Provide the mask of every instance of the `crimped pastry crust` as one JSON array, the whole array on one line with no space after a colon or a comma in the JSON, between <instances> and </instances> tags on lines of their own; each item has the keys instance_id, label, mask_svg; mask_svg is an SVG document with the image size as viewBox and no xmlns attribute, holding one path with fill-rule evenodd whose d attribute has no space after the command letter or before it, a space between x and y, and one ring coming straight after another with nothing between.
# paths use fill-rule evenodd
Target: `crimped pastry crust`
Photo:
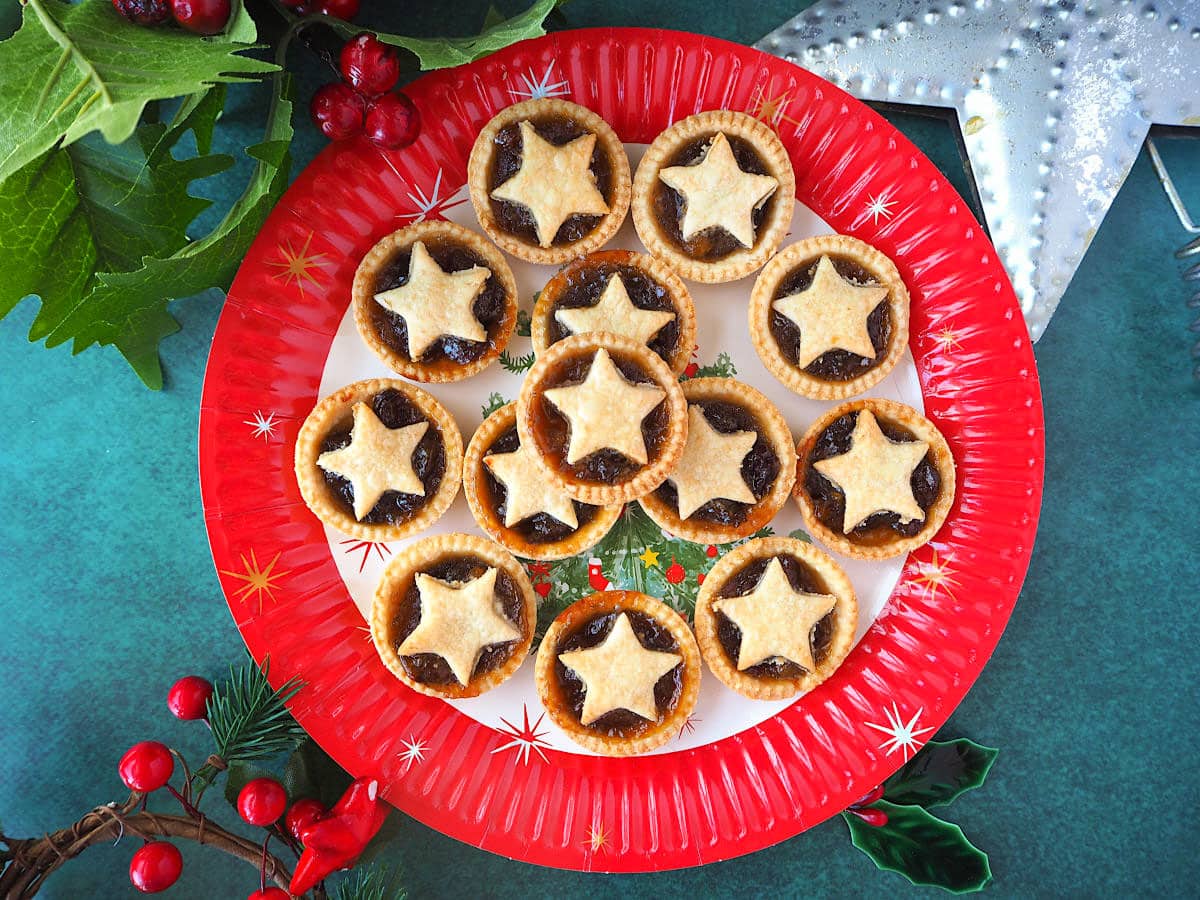
<instances>
[{"instance_id":1,"label":"crimped pastry crust","mask_svg":"<svg viewBox=\"0 0 1200 900\"><path fill-rule=\"evenodd\" d=\"M307 417L298 434L294 457L294 470L302 496L309 508L326 524L350 536L365 540L378 541L396 540L417 534L437 521L449 507L458 492L461 481L463 450L462 438L456 422L446 408L431 395L417 386L398 379L383 378L359 381L343 387L320 402ZM415 404L439 432L445 449L445 471L437 490L411 519L398 525L359 522L331 497L321 469L317 464L324 438L338 424L349 419L353 405L379 394L386 389L396 389Z\"/></svg>"},{"instance_id":2,"label":"crimped pastry crust","mask_svg":"<svg viewBox=\"0 0 1200 900\"><path fill-rule=\"evenodd\" d=\"M461 533L447 533L430 536L412 543L401 549L388 564L378 584L372 606L370 624L373 641L383 663L398 679L417 692L450 700L477 696L507 680L521 665L529 654L536 625L536 596L529 578L521 564L501 546L482 537ZM521 594L522 602L521 640L514 644L509 655L501 665L471 678L468 684L431 685L416 680L408 674L397 651L398 643L391 627L395 606L420 570L453 556L470 556L480 558L509 576Z\"/></svg>"},{"instance_id":3,"label":"crimped pastry crust","mask_svg":"<svg viewBox=\"0 0 1200 900\"><path fill-rule=\"evenodd\" d=\"M610 125L598 115L585 107L562 99L540 98L519 102L502 110L485 125L476 138L468 162L468 182L470 197L480 224L497 246L520 259L537 264L558 265L602 247L619 229L629 209L631 194L631 178L629 164L622 142ZM525 119L558 116L571 119L596 136L597 144L609 158L612 171L612 195L608 201L609 210L591 233L576 241L546 248L510 233L497 222L491 206L488 172L497 134L507 126Z\"/></svg>"},{"instance_id":4,"label":"crimped pastry crust","mask_svg":"<svg viewBox=\"0 0 1200 900\"><path fill-rule=\"evenodd\" d=\"M770 126L745 113L728 110L713 110L696 114L673 124L656 137L638 165L633 184L632 214L638 236L653 255L663 260L686 279L707 283L719 283L739 279L761 267L778 248L790 227L795 199L795 175L789 156L779 137ZM653 210L653 199L659 172L668 165L672 155L698 138L715 135L718 131L750 142L779 183L770 215L756 231L754 244L749 248L741 248L718 260L710 262L695 259L687 255L665 236Z\"/></svg>"},{"instance_id":5,"label":"crimped pastry crust","mask_svg":"<svg viewBox=\"0 0 1200 900\"><path fill-rule=\"evenodd\" d=\"M389 234L376 243L359 264L353 281L352 292L355 320L360 335L369 348L393 371L412 380L427 383L441 383L458 381L478 373L496 360L507 345L515 329L517 312L517 290L514 275L501 253L478 233L452 222L429 220L413 224ZM443 363L432 365L408 358L395 350L380 337L371 320L376 280L379 273L398 252L408 249L417 241L457 243L483 258L488 268L504 289L506 295L504 316L495 335L488 335L492 346L477 359L465 364Z\"/></svg>"},{"instance_id":6,"label":"crimped pastry crust","mask_svg":"<svg viewBox=\"0 0 1200 900\"><path fill-rule=\"evenodd\" d=\"M856 596L851 582L839 565L825 552L808 542L786 537L769 537L746 542L722 557L708 574L697 597L695 616L696 639L702 655L710 670L731 689L751 699L771 700L784 699L812 689L825 680L840 666L850 651L857 625L858 611ZM827 653L815 671L790 678L763 677L738 670L735 660L730 659L718 638L718 620L712 604L727 581L752 562L777 556L792 556L817 574L837 601L834 611L834 624Z\"/></svg>"},{"instance_id":7,"label":"crimped pastry crust","mask_svg":"<svg viewBox=\"0 0 1200 900\"><path fill-rule=\"evenodd\" d=\"M812 424L802 438L797 448L797 474L793 496L803 515L807 529L814 538L837 552L856 559L877 560L903 555L929 542L942 526L954 501L956 485L956 466L947 441L935 425L910 406L894 401L872 398L861 398L840 404L829 410ZM897 534L895 539L879 545L871 545L855 540L853 533L843 534L827 527L815 514L805 487L805 478L809 454L822 432L837 419L846 414L868 408L877 419L903 427L927 444L942 485L938 497L925 513L925 523L920 532L910 537Z\"/></svg>"},{"instance_id":8,"label":"crimped pastry crust","mask_svg":"<svg viewBox=\"0 0 1200 900\"><path fill-rule=\"evenodd\" d=\"M755 281L748 310L749 330L756 352L768 370L789 389L804 396L820 400L839 400L857 395L876 385L895 368L908 346L910 297L907 288L892 260L869 244L850 236L833 234L808 238L788 246L770 260ZM870 272L879 283L888 289L887 301L893 326L886 352L876 365L856 378L846 381L831 380L814 375L795 365L783 355L770 329L775 293L779 285L795 271L812 265L826 254L848 258Z\"/></svg>"},{"instance_id":9,"label":"crimped pastry crust","mask_svg":"<svg viewBox=\"0 0 1200 900\"><path fill-rule=\"evenodd\" d=\"M546 560L559 560L575 555L589 548L601 540L613 526L621 514L622 506L618 504L598 508L594 518L564 539L556 542L536 543L529 541L518 532L505 526L497 511L485 498L484 490L487 476L483 460L496 439L516 423L516 403L509 403L496 410L484 420L468 443L463 466L463 485L466 498L477 523L487 534L514 554L525 559Z\"/></svg>"},{"instance_id":10,"label":"crimped pastry crust","mask_svg":"<svg viewBox=\"0 0 1200 900\"><path fill-rule=\"evenodd\" d=\"M555 344L542 354L525 377L517 403L517 426L522 445L530 447L549 478L569 496L582 502L600 506L625 503L647 494L663 482L677 462L686 443L687 427L687 407L680 385L666 363L646 347L626 337L605 332L596 332L571 336ZM543 378L560 362L575 356L592 356L600 349L631 358L652 378L655 385L666 392L667 416L667 433L659 449L657 458L653 458L628 480L617 484L602 484L583 481L562 473L546 459L547 450L538 443L533 430L534 403L542 402Z\"/></svg>"},{"instance_id":11,"label":"crimped pastry crust","mask_svg":"<svg viewBox=\"0 0 1200 900\"><path fill-rule=\"evenodd\" d=\"M733 378L697 378L684 381L681 388L688 403L706 400L720 400L742 407L753 415L769 441L780 463L780 470L770 491L754 504L742 525L735 527L698 519L681 519L676 508L663 501L652 492L642 497L638 501L647 515L669 533L695 543L714 544L729 542L752 534L770 522L785 503L792 490L796 473L794 440L786 421L775 405L756 389Z\"/></svg>"},{"instance_id":12,"label":"crimped pastry crust","mask_svg":"<svg viewBox=\"0 0 1200 900\"><path fill-rule=\"evenodd\" d=\"M593 267L603 264L624 265L636 268L665 288L674 308L679 328L679 336L675 350L670 359L665 360L675 375L681 375L688 364L695 342L697 325L694 304L690 294L683 282L666 264L652 256L625 250L613 249L595 252L570 262L550 279L539 294L531 315L531 340L536 354L541 355L549 346L549 330L556 303L566 289L570 278Z\"/></svg>"},{"instance_id":13,"label":"crimped pastry crust","mask_svg":"<svg viewBox=\"0 0 1200 900\"><path fill-rule=\"evenodd\" d=\"M699 650L691 630L683 618L659 599L634 591L607 591L595 593L572 604L552 622L538 649L535 665L535 680L539 696L550 717L573 741L595 752L610 756L633 756L656 748L676 737L695 707L698 696L701 673ZM630 737L610 736L583 725L570 710L564 708L557 702L554 687L558 644L581 625L598 616L620 611L639 612L655 620L669 631L677 645L683 668L682 686L678 702L662 719L640 735Z\"/></svg>"}]
</instances>

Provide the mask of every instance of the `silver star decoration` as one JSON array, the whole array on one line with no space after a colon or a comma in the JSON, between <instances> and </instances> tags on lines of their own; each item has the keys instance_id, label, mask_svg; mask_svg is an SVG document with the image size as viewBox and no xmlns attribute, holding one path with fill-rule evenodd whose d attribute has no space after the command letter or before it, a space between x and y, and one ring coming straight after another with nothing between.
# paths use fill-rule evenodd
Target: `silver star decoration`
<instances>
[{"instance_id":1,"label":"silver star decoration","mask_svg":"<svg viewBox=\"0 0 1200 900\"><path fill-rule=\"evenodd\" d=\"M980 0L943 3L930 0L822 0L763 38L757 47L807 68L864 100L954 108L991 236L1011 277L1033 339L1039 338L1133 163L1151 124L1200 126L1200 7L1191 0L1159 0L1133 3L1128 0ZM891 217L876 206L871 215Z\"/></svg>"}]
</instances>

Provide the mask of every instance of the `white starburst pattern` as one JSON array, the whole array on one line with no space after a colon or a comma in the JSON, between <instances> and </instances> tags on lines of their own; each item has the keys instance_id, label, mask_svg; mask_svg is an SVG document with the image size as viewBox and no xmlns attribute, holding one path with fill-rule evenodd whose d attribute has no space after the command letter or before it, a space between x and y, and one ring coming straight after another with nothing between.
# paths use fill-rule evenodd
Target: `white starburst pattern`
<instances>
[{"instance_id":1,"label":"white starburst pattern","mask_svg":"<svg viewBox=\"0 0 1200 900\"><path fill-rule=\"evenodd\" d=\"M570 95L570 89L567 80L552 81L555 62L552 59L540 79L532 68L517 76L524 85L524 89L517 87L509 87L509 94L521 99L535 99L561 97Z\"/></svg>"},{"instance_id":2,"label":"white starburst pattern","mask_svg":"<svg viewBox=\"0 0 1200 900\"><path fill-rule=\"evenodd\" d=\"M527 706L523 703L523 727L518 727L501 717L504 727L496 729L512 740L492 750L492 754L515 749L517 758L524 764L528 764L531 752L536 752L543 762L549 762L542 748L551 746L542 739L550 732L537 730L545 717L543 712L531 726Z\"/></svg>"},{"instance_id":3,"label":"white starburst pattern","mask_svg":"<svg viewBox=\"0 0 1200 900\"><path fill-rule=\"evenodd\" d=\"M429 749L426 743L410 735L408 739L400 741L404 748L398 755L401 760L405 762L404 771L406 774L415 762L423 762L426 751Z\"/></svg>"},{"instance_id":4,"label":"white starburst pattern","mask_svg":"<svg viewBox=\"0 0 1200 900\"><path fill-rule=\"evenodd\" d=\"M886 220L892 218L892 207L896 204L895 200L890 199L889 195L885 192L877 196L871 194L866 205L868 214L872 217L873 224L878 224L878 221L881 216Z\"/></svg>"},{"instance_id":5,"label":"white starburst pattern","mask_svg":"<svg viewBox=\"0 0 1200 900\"><path fill-rule=\"evenodd\" d=\"M406 193L407 200L416 208L412 212L398 213L395 218L411 220L413 224L422 222L431 217L443 218L446 211L467 202L466 196L451 202L449 193L442 197L443 171L439 166L432 189L428 194L418 185L412 185L412 190ZM408 183L385 153L381 158L399 179L406 184Z\"/></svg>"},{"instance_id":6,"label":"white starburst pattern","mask_svg":"<svg viewBox=\"0 0 1200 900\"><path fill-rule=\"evenodd\" d=\"M868 727L889 735L889 739L879 745L879 749L884 749L889 756L899 748L903 751L905 763L916 751L920 736L933 731L932 727L920 728L916 727L924 710L920 707L908 722L905 724L894 701L892 707L884 710L889 724L864 723Z\"/></svg>"},{"instance_id":7,"label":"white starburst pattern","mask_svg":"<svg viewBox=\"0 0 1200 900\"><path fill-rule=\"evenodd\" d=\"M279 424L273 411L264 417L262 411L256 411L252 419L244 420L243 424L251 426L252 430L252 437L262 437L265 442L275 437L275 428Z\"/></svg>"}]
</instances>

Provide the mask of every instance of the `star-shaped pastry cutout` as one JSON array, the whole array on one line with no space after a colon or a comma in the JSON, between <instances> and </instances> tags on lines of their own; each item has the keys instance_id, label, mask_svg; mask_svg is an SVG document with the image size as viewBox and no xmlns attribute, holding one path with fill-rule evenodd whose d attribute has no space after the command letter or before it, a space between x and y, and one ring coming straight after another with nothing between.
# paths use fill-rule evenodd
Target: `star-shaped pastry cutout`
<instances>
[{"instance_id":1,"label":"star-shaped pastry cutout","mask_svg":"<svg viewBox=\"0 0 1200 900\"><path fill-rule=\"evenodd\" d=\"M417 240L412 247L407 281L401 286L376 294L374 299L387 309L403 318L407 329L409 357L414 360L421 359L430 346L442 337L456 337L479 342L487 341L487 331L475 315L473 309L474 303L491 276L489 268L477 265L467 269L446 273L428 252L423 242Z\"/></svg>"},{"instance_id":2,"label":"star-shaped pastry cutout","mask_svg":"<svg viewBox=\"0 0 1200 900\"><path fill-rule=\"evenodd\" d=\"M874 416L868 409L860 410L847 453L814 462L814 468L840 488L845 498L843 532L847 533L875 512L893 512L899 515L901 522L924 520L925 513L915 500L910 480L915 469L928 452L928 444L921 441L893 442L882 433Z\"/></svg>"},{"instance_id":3,"label":"star-shaped pastry cutout","mask_svg":"<svg viewBox=\"0 0 1200 900\"><path fill-rule=\"evenodd\" d=\"M681 229L683 240L689 240L697 234L711 227L721 227L745 247L750 248L755 240L753 213L778 187L779 181L771 176L754 174L741 170L724 133L718 132L702 160L695 164L669 167L659 171L660 180L683 195L686 204Z\"/></svg>"},{"instance_id":4,"label":"star-shaped pastry cutout","mask_svg":"<svg viewBox=\"0 0 1200 900\"><path fill-rule=\"evenodd\" d=\"M669 477L677 492L680 519L685 519L710 500L718 498L753 504L757 499L741 476L741 464L756 442L758 437L755 431L718 432L709 422L700 405L690 405L687 442L679 464Z\"/></svg>"},{"instance_id":5,"label":"star-shaped pastry cutout","mask_svg":"<svg viewBox=\"0 0 1200 900\"><path fill-rule=\"evenodd\" d=\"M521 631L501 613L495 598L496 568L489 567L480 577L462 584L448 583L423 573L418 573L415 580L420 597L421 617L419 624L400 645L397 651L400 656L428 653L438 655L444 659L461 685L468 683L480 655L487 646L520 640Z\"/></svg>"},{"instance_id":6,"label":"star-shaped pastry cutout","mask_svg":"<svg viewBox=\"0 0 1200 900\"><path fill-rule=\"evenodd\" d=\"M554 488L525 448L520 446L515 452L487 455L483 461L495 477L504 485L506 492L505 526L510 527L537 513L545 513L571 528L579 526L572 499Z\"/></svg>"},{"instance_id":7,"label":"star-shaped pastry cutout","mask_svg":"<svg viewBox=\"0 0 1200 900\"><path fill-rule=\"evenodd\" d=\"M323 453L317 459L318 467L349 480L353 492L355 518L360 520L369 513L385 492L392 491L420 496L425 496L425 487L413 468L411 456L429 427L429 421L424 421L394 429L385 426L366 402L357 402L353 408L353 422L350 445Z\"/></svg>"},{"instance_id":8,"label":"star-shaped pastry cutout","mask_svg":"<svg viewBox=\"0 0 1200 900\"><path fill-rule=\"evenodd\" d=\"M530 121L520 122L522 141L522 162L516 174L491 192L491 198L518 204L526 208L534 218L539 244L543 247L550 247L560 227L569 217L576 214L601 216L608 212L609 208L597 186L595 177L590 168L596 136L589 132L562 146L554 145L540 136Z\"/></svg>"},{"instance_id":9,"label":"star-shaped pastry cutout","mask_svg":"<svg viewBox=\"0 0 1200 900\"><path fill-rule=\"evenodd\" d=\"M876 352L868 330L868 317L888 295L888 289L881 285L856 285L841 277L828 256L823 255L819 261L812 283L802 291L779 299L772 304L773 308L793 322L800 329L800 343L797 353L797 365L803 369L829 350L841 349L869 359L875 358Z\"/></svg>"},{"instance_id":10,"label":"star-shaped pastry cutout","mask_svg":"<svg viewBox=\"0 0 1200 900\"><path fill-rule=\"evenodd\" d=\"M788 660L813 673L816 668L811 645L811 633L815 626L836 607L837 600L833 595L809 593L795 590L788 580L779 558L771 560L754 590L747 594L715 601L711 607L728 618L741 630L741 641L736 668L743 670L776 657Z\"/></svg>"},{"instance_id":11,"label":"star-shaped pastry cutout","mask_svg":"<svg viewBox=\"0 0 1200 900\"><path fill-rule=\"evenodd\" d=\"M613 709L625 709L649 721L656 721L659 716L653 690L658 680L682 662L680 654L645 649L637 637L626 613L621 612L603 642L591 648L560 653L557 659L583 679L585 694L581 723L586 726Z\"/></svg>"},{"instance_id":12,"label":"star-shaped pastry cutout","mask_svg":"<svg viewBox=\"0 0 1200 900\"><path fill-rule=\"evenodd\" d=\"M640 343L646 344L667 324L675 318L675 313L664 310L645 310L634 305L620 276L614 273L610 278L597 303L590 307L556 309L555 318L574 334L603 331L627 336Z\"/></svg>"},{"instance_id":13,"label":"star-shaped pastry cutout","mask_svg":"<svg viewBox=\"0 0 1200 900\"><path fill-rule=\"evenodd\" d=\"M574 464L597 450L613 449L636 463L647 464L648 457L641 428L643 419L662 402L667 393L656 385L631 383L620 372L605 349L598 349L586 378L581 384L545 390L544 395L567 419L570 425L570 435L566 460L568 464Z\"/></svg>"}]
</instances>

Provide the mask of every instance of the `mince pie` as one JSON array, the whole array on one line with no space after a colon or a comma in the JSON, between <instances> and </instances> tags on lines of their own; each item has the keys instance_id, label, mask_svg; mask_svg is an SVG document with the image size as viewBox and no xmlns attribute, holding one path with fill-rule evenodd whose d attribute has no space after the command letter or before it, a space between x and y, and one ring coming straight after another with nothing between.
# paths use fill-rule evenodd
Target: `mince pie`
<instances>
[{"instance_id":1,"label":"mince pie","mask_svg":"<svg viewBox=\"0 0 1200 900\"><path fill-rule=\"evenodd\" d=\"M908 346L909 294L892 260L866 243L845 235L822 235L790 245L774 257L759 274L753 289L749 311L749 328L757 352L767 369L791 390L814 399L835 400L859 394L881 381L895 366Z\"/></svg>"},{"instance_id":2,"label":"mince pie","mask_svg":"<svg viewBox=\"0 0 1200 900\"><path fill-rule=\"evenodd\" d=\"M876 399L861 399L837 405L812 424L798 447L799 466L794 494L811 534L829 547L848 556L863 559L879 559L902 555L928 542L943 524L955 496L955 465L948 444L935 425L912 408L898 402Z\"/></svg>"},{"instance_id":3,"label":"mince pie","mask_svg":"<svg viewBox=\"0 0 1200 900\"><path fill-rule=\"evenodd\" d=\"M677 736L695 707L699 690L700 660L696 642L685 620L660 600L635 591L611 591L592 594L569 607L551 623L537 653L535 677L539 695L552 720L575 742L598 753L614 756L634 755L658 747Z\"/></svg>"},{"instance_id":4,"label":"mince pie","mask_svg":"<svg viewBox=\"0 0 1200 900\"><path fill-rule=\"evenodd\" d=\"M712 672L731 689L753 699L783 699L811 689L829 677L847 657L855 634L858 613L855 593L847 576L831 557L811 544L791 538L773 537L743 543L720 559L707 576L698 595L695 614L696 636L702 654Z\"/></svg>"},{"instance_id":5,"label":"mince pie","mask_svg":"<svg viewBox=\"0 0 1200 900\"><path fill-rule=\"evenodd\" d=\"M555 344L542 354L526 377L518 400L517 424L521 445L529 449L550 480L575 499L596 505L612 505L635 499L658 487L672 470L683 450L687 433L686 403L677 380L665 363L645 345L615 334L600 332L572 336Z\"/></svg>"},{"instance_id":6,"label":"mince pie","mask_svg":"<svg viewBox=\"0 0 1200 900\"><path fill-rule=\"evenodd\" d=\"M678 463L664 483L638 501L647 514L667 532L697 543L726 543L751 534L768 524L787 500L795 480L796 458L792 435L781 413L767 398L751 386L729 378L696 378L683 382L682 390L688 405L688 431L686 445Z\"/></svg>"},{"instance_id":7,"label":"mince pie","mask_svg":"<svg viewBox=\"0 0 1200 900\"><path fill-rule=\"evenodd\" d=\"M382 541L398 539L416 534L440 518L456 496L461 481L462 439L454 419L438 401L422 389L397 379L372 379L350 384L321 401L306 419L298 435L295 451L295 472L304 501L322 521L344 533L365 540Z\"/></svg>"},{"instance_id":8,"label":"mince pie","mask_svg":"<svg viewBox=\"0 0 1200 900\"><path fill-rule=\"evenodd\" d=\"M424 221L396 231L380 240L361 261L355 275L352 292L356 324L365 342L391 370L420 382L450 382L472 376L494 361L505 348L515 328L517 307L515 279L501 253L479 234L452 222Z\"/></svg>"},{"instance_id":9,"label":"mince pie","mask_svg":"<svg viewBox=\"0 0 1200 900\"><path fill-rule=\"evenodd\" d=\"M588 549L604 537L620 515L622 505L596 506L575 501L549 481L538 464L521 444L516 425L516 403L510 403L494 411L478 428L468 445L464 461L464 492L476 521L485 532L516 555L525 559L553 560L566 558Z\"/></svg>"},{"instance_id":10,"label":"mince pie","mask_svg":"<svg viewBox=\"0 0 1200 900\"><path fill-rule=\"evenodd\" d=\"M665 264L651 256L624 250L607 250L593 253L569 263L547 282L538 297L532 313L531 336L535 351L540 355L548 347L573 334L604 331L623 335L647 346L665 361L676 375L683 373L695 345L696 321L693 303L685 285Z\"/></svg>"},{"instance_id":11,"label":"mince pie","mask_svg":"<svg viewBox=\"0 0 1200 900\"><path fill-rule=\"evenodd\" d=\"M535 99L508 106L487 123L477 137L467 166L471 200L483 229L503 250L532 263L559 264L599 248L615 234L628 212L631 184L628 159L620 139L605 121L585 107L559 99Z\"/></svg>"},{"instance_id":12,"label":"mince pie","mask_svg":"<svg viewBox=\"0 0 1200 900\"><path fill-rule=\"evenodd\" d=\"M500 684L516 671L529 653L536 622L536 597L525 570L506 550L483 538L466 534L448 533L421 539L402 549L387 566L376 591L371 613L371 632L381 660L395 676L417 692L452 699L476 696Z\"/></svg>"},{"instance_id":13,"label":"mince pie","mask_svg":"<svg viewBox=\"0 0 1200 900\"><path fill-rule=\"evenodd\" d=\"M637 233L651 253L667 262L686 279L714 283L736 280L759 268L777 249L791 224L795 195L795 177L789 157L780 139L768 125L744 113L717 109L690 116L659 134L648 148L636 172L632 210Z\"/></svg>"}]
</instances>

